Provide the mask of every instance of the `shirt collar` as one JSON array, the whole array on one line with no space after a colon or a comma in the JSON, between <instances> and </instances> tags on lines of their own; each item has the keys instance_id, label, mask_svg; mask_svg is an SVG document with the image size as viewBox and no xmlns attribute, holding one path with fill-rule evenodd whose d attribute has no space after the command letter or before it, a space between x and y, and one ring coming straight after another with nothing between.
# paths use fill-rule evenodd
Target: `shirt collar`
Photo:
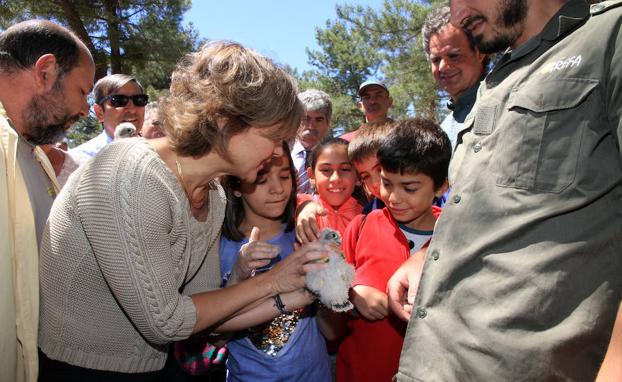
<instances>
[{"instance_id":1,"label":"shirt collar","mask_svg":"<svg viewBox=\"0 0 622 382\"><path fill-rule=\"evenodd\" d=\"M564 4L558 11L546 24L541 32L527 41L522 45L512 50L509 47L505 54L510 53L512 61L528 54L534 50L540 45L542 41L557 41L581 25L585 20L589 18L590 12L588 4L583 0L567 0Z\"/></svg>"},{"instance_id":2,"label":"shirt collar","mask_svg":"<svg viewBox=\"0 0 622 382\"><path fill-rule=\"evenodd\" d=\"M103 129L102 133L105 137L105 140L107 144L111 143L114 139L114 137L112 137L109 135L107 133L104 127L104 131Z\"/></svg>"},{"instance_id":3,"label":"shirt collar","mask_svg":"<svg viewBox=\"0 0 622 382\"><path fill-rule=\"evenodd\" d=\"M4 118L8 122L8 126L16 133L19 138L19 140L26 144L32 150L34 150L35 146L35 145L30 142L16 129L11 120L8 116L4 107L2 103L0 101L0 117Z\"/></svg>"},{"instance_id":4,"label":"shirt collar","mask_svg":"<svg viewBox=\"0 0 622 382\"><path fill-rule=\"evenodd\" d=\"M300 153L305 151L306 150L299 140L296 139L291 151L294 156L299 154Z\"/></svg>"},{"instance_id":5,"label":"shirt collar","mask_svg":"<svg viewBox=\"0 0 622 382\"><path fill-rule=\"evenodd\" d=\"M448 108L453 111L460 110L473 104L476 98L478 89L481 82L477 81L477 82L465 91L455 100L450 98L447 104Z\"/></svg>"},{"instance_id":6,"label":"shirt collar","mask_svg":"<svg viewBox=\"0 0 622 382\"><path fill-rule=\"evenodd\" d=\"M355 215L359 214L362 207L358 200L351 196L338 208L336 209L330 205L322 198L318 196L320 203L327 211L327 215L341 215L346 214Z\"/></svg>"},{"instance_id":7,"label":"shirt collar","mask_svg":"<svg viewBox=\"0 0 622 382\"><path fill-rule=\"evenodd\" d=\"M4 107L2 103L0 101L0 117L6 119L7 122L8 120L8 124L21 138L21 136L14 126L11 120L8 116Z\"/></svg>"},{"instance_id":8,"label":"shirt collar","mask_svg":"<svg viewBox=\"0 0 622 382\"><path fill-rule=\"evenodd\" d=\"M590 15L590 9L588 4L583 0L571 0L565 2L561 9L558 12L547 24L541 34L543 39L553 41L563 37L585 21Z\"/></svg>"}]
</instances>

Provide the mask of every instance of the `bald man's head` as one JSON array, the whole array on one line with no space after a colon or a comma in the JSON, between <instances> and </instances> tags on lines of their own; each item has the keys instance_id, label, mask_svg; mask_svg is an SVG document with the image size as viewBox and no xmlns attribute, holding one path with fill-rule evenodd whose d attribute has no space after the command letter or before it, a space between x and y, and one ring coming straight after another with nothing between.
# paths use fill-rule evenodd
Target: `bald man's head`
<instances>
[{"instance_id":1,"label":"bald man's head","mask_svg":"<svg viewBox=\"0 0 622 382\"><path fill-rule=\"evenodd\" d=\"M32 68L39 58L46 54L54 54L59 68L58 75L62 77L78 65L85 54L92 62L92 57L84 44L80 41L76 35L66 28L47 20L28 20L12 26L0 34L0 73L11 73L18 70L24 70Z\"/></svg>"}]
</instances>

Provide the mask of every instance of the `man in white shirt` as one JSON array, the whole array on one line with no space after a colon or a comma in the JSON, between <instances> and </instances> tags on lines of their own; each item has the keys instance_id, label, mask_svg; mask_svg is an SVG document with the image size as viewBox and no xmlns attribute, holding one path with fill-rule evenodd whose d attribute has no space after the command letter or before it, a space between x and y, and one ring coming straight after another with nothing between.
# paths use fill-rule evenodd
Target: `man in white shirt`
<instances>
[{"instance_id":1,"label":"man in white shirt","mask_svg":"<svg viewBox=\"0 0 622 382\"><path fill-rule=\"evenodd\" d=\"M71 150L71 154L75 154L80 158L87 158L95 156L102 148L113 141L115 129L122 122L131 122L139 133L143 125L145 109L149 97L144 93L144 89L136 77L124 74L113 74L96 81L94 92L95 103L93 109L97 118L103 126L103 131L96 137Z\"/></svg>"}]
</instances>

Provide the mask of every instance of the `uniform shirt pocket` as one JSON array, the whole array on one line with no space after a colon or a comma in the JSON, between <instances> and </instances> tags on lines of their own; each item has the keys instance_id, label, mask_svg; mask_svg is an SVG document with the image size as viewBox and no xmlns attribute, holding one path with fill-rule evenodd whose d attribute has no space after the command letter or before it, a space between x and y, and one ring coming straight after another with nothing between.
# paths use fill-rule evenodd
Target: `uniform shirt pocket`
<instances>
[{"instance_id":1,"label":"uniform shirt pocket","mask_svg":"<svg viewBox=\"0 0 622 382\"><path fill-rule=\"evenodd\" d=\"M543 80L534 81L512 89L506 105L502 131L499 131L499 149L496 154L495 162L497 166L497 185L543 192L559 193L572 184L575 179L583 132L586 124L582 122L598 109L595 98L590 96L599 83L597 80L574 78Z\"/></svg>"}]
</instances>

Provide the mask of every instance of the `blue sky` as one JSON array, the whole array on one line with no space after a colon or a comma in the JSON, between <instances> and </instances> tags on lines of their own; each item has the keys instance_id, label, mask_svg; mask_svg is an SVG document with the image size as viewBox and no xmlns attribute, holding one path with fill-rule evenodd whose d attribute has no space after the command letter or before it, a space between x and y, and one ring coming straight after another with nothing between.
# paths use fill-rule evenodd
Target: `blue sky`
<instances>
[{"instance_id":1,"label":"blue sky","mask_svg":"<svg viewBox=\"0 0 622 382\"><path fill-rule=\"evenodd\" d=\"M287 64L301 71L310 69L305 51L306 46L313 50L318 49L315 37L315 27L325 27L326 19L336 20L335 4L358 4L378 9L382 6L382 0L358 0L354 1L316 0L312 2L288 0L194 0L191 8L184 16L185 23L192 22L202 37L212 39L225 39L237 41L266 55L281 64Z\"/></svg>"}]
</instances>

